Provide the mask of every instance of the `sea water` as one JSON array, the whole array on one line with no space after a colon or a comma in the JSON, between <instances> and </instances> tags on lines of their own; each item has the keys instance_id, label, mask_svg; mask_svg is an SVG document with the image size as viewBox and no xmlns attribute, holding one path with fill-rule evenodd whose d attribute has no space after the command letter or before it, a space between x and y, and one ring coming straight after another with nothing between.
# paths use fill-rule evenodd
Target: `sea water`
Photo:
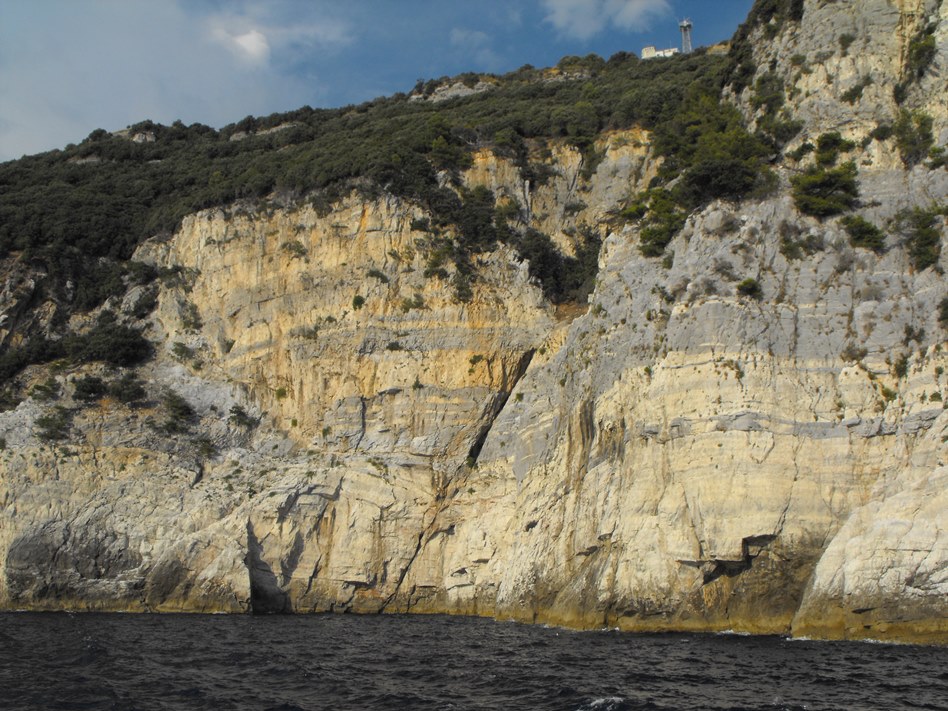
<instances>
[{"instance_id":1,"label":"sea water","mask_svg":"<svg viewBox=\"0 0 948 711\"><path fill-rule=\"evenodd\" d=\"M732 635L634 634L614 631L580 632L462 617L317 615L309 616L243 616L2 613L0 617L0 708L13 710L150 709L264 710L367 709L483 710L782 709L948 709L948 648L903 645L818 642Z\"/></svg>"}]
</instances>

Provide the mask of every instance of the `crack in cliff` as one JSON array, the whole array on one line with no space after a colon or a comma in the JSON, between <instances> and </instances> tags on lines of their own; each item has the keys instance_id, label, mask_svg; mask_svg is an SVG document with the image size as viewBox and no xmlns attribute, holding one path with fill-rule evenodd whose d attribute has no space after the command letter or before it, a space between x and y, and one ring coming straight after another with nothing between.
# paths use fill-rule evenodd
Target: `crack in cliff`
<instances>
[{"instance_id":1,"label":"crack in cliff","mask_svg":"<svg viewBox=\"0 0 948 711\"><path fill-rule=\"evenodd\" d=\"M536 352L535 349L529 349L521 357L511 374L509 390L499 392L500 397L496 398L487 409L483 417L484 421L469 450L468 457L469 462L476 462L494 424L504 409L513 391L528 369Z\"/></svg>"},{"instance_id":2,"label":"crack in cliff","mask_svg":"<svg viewBox=\"0 0 948 711\"><path fill-rule=\"evenodd\" d=\"M418 533L415 549L407 563L400 572L399 577L392 592L383 602L378 609L378 613L383 613L386 609L393 601L400 591L406 577L412 565L421 551L426 531L427 529ZM406 613L410 607L410 605L406 605Z\"/></svg>"},{"instance_id":3,"label":"crack in cliff","mask_svg":"<svg viewBox=\"0 0 948 711\"><path fill-rule=\"evenodd\" d=\"M774 528L776 534L780 534L783 530L787 515L793 499L793 494L800 475L798 456L804 445L803 439L798 439L795 443L792 461L793 465L794 473L786 503L782 511Z\"/></svg>"},{"instance_id":4,"label":"crack in cliff","mask_svg":"<svg viewBox=\"0 0 948 711\"><path fill-rule=\"evenodd\" d=\"M366 401L364 396L359 396L360 412L359 414L360 418L360 430L358 439L353 448L353 450L358 450L366 434Z\"/></svg>"}]
</instances>

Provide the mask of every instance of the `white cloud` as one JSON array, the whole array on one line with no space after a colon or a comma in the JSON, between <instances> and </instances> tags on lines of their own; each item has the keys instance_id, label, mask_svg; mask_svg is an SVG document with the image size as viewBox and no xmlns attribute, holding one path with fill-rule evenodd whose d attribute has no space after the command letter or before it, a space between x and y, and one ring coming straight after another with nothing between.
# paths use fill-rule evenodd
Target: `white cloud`
<instances>
[{"instance_id":1,"label":"white cloud","mask_svg":"<svg viewBox=\"0 0 948 711\"><path fill-rule=\"evenodd\" d=\"M545 18L561 35L583 40L588 40L611 25L627 31L641 31L649 28L651 20L668 14L672 11L668 0L541 0L547 14Z\"/></svg>"},{"instance_id":2,"label":"white cloud","mask_svg":"<svg viewBox=\"0 0 948 711\"><path fill-rule=\"evenodd\" d=\"M482 31L459 28L453 28L450 33L449 37L452 47L473 61L476 66L472 66L471 69L494 70L502 64L501 59L491 47L491 39L489 35Z\"/></svg>"},{"instance_id":3,"label":"white cloud","mask_svg":"<svg viewBox=\"0 0 948 711\"><path fill-rule=\"evenodd\" d=\"M228 49L241 60L251 65L259 66L268 64L273 53L290 54L315 50L334 50L350 44L353 38L350 29L346 23L324 16L317 17L318 21L302 22L297 8L277 2L265 5L255 4L233 4L228 14L210 16L207 21L210 36ZM309 5L310 14L320 9L318 5Z\"/></svg>"},{"instance_id":4,"label":"white cloud","mask_svg":"<svg viewBox=\"0 0 948 711\"><path fill-rule=\"evenodd\" d=\"M240 34L233 34L222 28L215 28L212 32L212 36L233 52L240 58L252 64L261 65L266 64L270 57L270 46L266 36L256 28Z\"/></svg>"}]
</instances>

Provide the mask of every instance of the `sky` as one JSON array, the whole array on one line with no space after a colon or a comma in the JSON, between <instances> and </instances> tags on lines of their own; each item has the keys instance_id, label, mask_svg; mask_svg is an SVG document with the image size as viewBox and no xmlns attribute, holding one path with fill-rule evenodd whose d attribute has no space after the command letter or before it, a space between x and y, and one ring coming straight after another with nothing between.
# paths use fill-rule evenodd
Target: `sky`
<instances>
[{"instance_id":1,"label":"sky","mask_svg":"<svg viewBox=\"0 0 948 711\"><path fill-rule=\"evenodd\" d=\"M694 46L710 45L729 38L748 13L753 0L0 0L0 161L78 143L98 127L111 131L148 119L168 125L176 120L219 127L245 118L301 108L338 107L410 90L418 80L472 72L506 73L529 63L536 67L553 66L562 56L595 53L605 58L620 50L640 54L643 46L680 47L679 19L692 20Z\"/></svg>"}]
</instances>

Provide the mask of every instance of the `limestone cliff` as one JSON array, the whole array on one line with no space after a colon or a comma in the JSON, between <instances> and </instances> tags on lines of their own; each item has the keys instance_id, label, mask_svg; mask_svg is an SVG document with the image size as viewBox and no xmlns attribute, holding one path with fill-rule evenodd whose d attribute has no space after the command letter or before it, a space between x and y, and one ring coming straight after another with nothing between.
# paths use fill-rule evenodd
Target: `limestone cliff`
<instances>
[{"instance_id":1,"label":"limestone cliff","mask_svg":"<svg viewBox=\"0 0 948 711\"><path fill-rule=\"evenodd\" d=\"M457 299L450 264L441 275L425 271L437 241L421 208L400 198L352 193L326 210L301 202L209 210L189 216L175 234L140 246L135 258L159 268L163 276L147 325L157 356L138 371L148 393L134 402L109 393L84 407L76 383L86 377L116 378L103 366L33 366L25 374L34 394L0 417L0 605L7 608L221 611L400 611L478 614L583 627L615 626L632 630L724 630L944 643L948 638L947 374L945 217L934 218L942 252L935 265L916 269L898 219L901 210L948 203L948 170L902 159L897 137L876 131L908 109L930 117L934 146L947 144L948 7L932 0L806 1L800 18L747 29L757 72L747 88L729 95L753 125L765 119L752 87L765 75L778 75L788 117L801 126L774 164L778 188L767 197L736 203L716 201L690 214L662 260L641 255L638 225L616 217L660 168L646 131L601 134L594 168L562 141L545 158L552 178L532 185L516 162L485 149L475 153L462 183L486 186L567 253L578 228L605 234L597 281L586 308L553 308L510 247L477 254L471 299ZM854 142L847 155L858 165L859 215L887 229L884 251L855 247L841 222L803 215L790 197L790 181L815 160L799 147L833 130ZM908 82L912 41L931 26L935 49L930 70ZM29 299L29 277L17 272L3 286L11 310ZM58 414L71 436L54 444L41 436ZM148 289L142 286L111 307L130 314Z\"/></svg>"}]
</instances>

